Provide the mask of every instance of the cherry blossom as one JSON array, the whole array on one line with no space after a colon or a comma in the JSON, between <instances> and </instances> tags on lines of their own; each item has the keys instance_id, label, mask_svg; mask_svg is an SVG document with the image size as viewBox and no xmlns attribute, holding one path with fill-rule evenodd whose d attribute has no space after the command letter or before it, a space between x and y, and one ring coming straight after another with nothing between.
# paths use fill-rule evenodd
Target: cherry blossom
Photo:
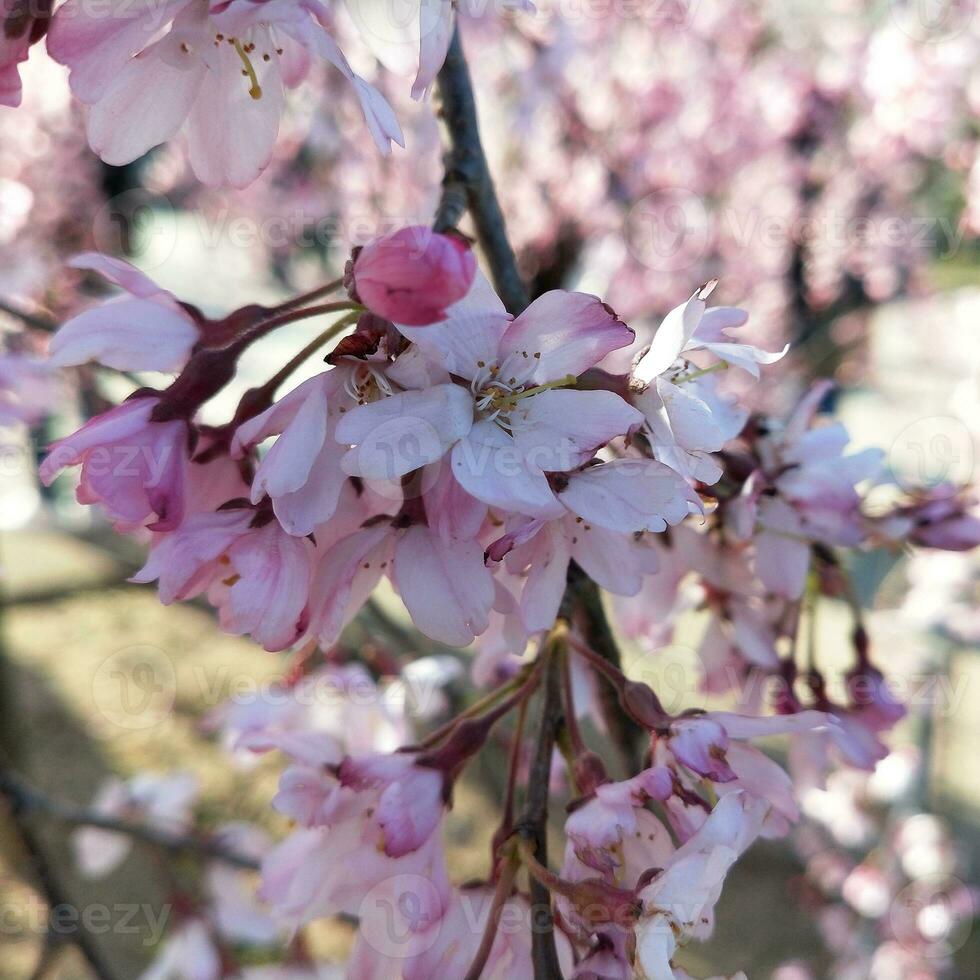
<instances>
[{"instance_id":1,"label":"cherry blossom","mask_svg":"<svg viewBox=\"0 0 980 980\"><path fill-rule=\"evenodd\" d=\"M694 365L689 355L700 350L719 358L722 366L730 365L741 368L757 378L760 365L773 363L781 358L789 347L772 354L730 339L728 332L743 325L749 317L743 310L718 306L707 311L705 301L715 286L714 280L694 293L687 303L672 310L658 328L648 349L637 359L630 376L631 399L643 413L651 434L656 457L684 474L710 484L718 480L722 470L709 457L742 430L747 415L715 390L716 381Z\"/></svg>"},{"instance_id":2,"label":"cherry blossom","mask_svg":"<svg viewBox=\"0 0 980 980\"><path fill-rule=\"evenodd\" d=\"M248 633L269 650L282 650L292 645L305 632L307 615L306 609L312 568L313 544L308 540L286 534L270 514L245 506L190 517L177 531L160 539L153 549L146 564L132 579L140 583L160 579L160 598L165 604L194 597L207 591L210 600L218 607L223 629L234 634Z\"/></svg>"},{"instance_id":3,"label":"cherry blossom","mask_svg":"<svg viewBox=\"0 0 980 980\"><path fill-rule=\"evenodd\" d=\"M81 504L102 504L111 520L124 527L146 526L159 531L174 530L184 517L189 435L186 423L181 420L154 422L153 415L160 402L156 397L145 396L130 400L89 421L75 433L52 444L39 469L41 479L49 486L62 468L81 464L81 479L75 495Z\"/></svg>"},{"instance_id":4,"label":"cherry blossom","mask_svg":"<svg viewBox=\"0 0 980 980\"><path fill-rule=\"evenodd\" d=\"M566 471L587 460L598 446L639 424L639 414L611 391L564 390L579 375L609 352L632 342L632 332L595 298L582 294L555 292L542 296L512 322L497 298L478 281L466 298L450 308L447 320L424 328L401 326L401 331L427 356L470 384L468 388L454 383L437 384L426 391L409 391L365 405L347 414L336 430L338 438L353 447L341 463L349 474L371 479L394 479L451 453L453 474L465 491L491 505L533 516L559 516L561 509L544 471Z\"/></svg>"},{"instance_id":5,"label":"cherry blossom","mask_svg":"<svg viewBox=\"0 0 980 980\"><path fill-rule=\"evenodd\" d=\"M50 345L50 364L60 367L79 365L91 360L121 370L176 372L185 365L201 334L193 315L170 292L159 287L149 278L127 263L101 254L90 253L78 256L70 263L74 268L93 271L129 294L88 310L69 320L57 331Z\"/></svg>"},{"instance_id":6,"label":"cherry blossom","mask_svg":"<svg viewBox=\"0 0 980 980\"><path fill-rule=\"evenodd\" d=\"M81 0L68 0L55 14L47 40L50 55L70 68L73 93L89 107L88 134L90 145L106 162L121 166L185 130L191 165L198 179L206 184L242 187L254 180L270 162L283 108L284 89L300 84L308 72L312 55L330 62L352 83L372 136L382 152L403 138L392 111L380 94L353 72L339 47L326 31L326 10L316 2L298 3L282 0L258 5L242 0L206 4L176 0L157 10L147 7L114 10L111 30L107 30L105 15L91 11Z\"/></svg>"}]
</instances>

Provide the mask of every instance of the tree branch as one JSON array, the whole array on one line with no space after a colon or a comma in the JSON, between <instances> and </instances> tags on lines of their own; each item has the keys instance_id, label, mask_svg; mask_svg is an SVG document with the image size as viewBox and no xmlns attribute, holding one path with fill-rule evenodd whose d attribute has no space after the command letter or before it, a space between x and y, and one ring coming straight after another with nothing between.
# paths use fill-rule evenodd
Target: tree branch
<instances>
[{"instance_id":1,"label":"tree branch","mask_svg":"<svg viewBox=\"0 0 980 980\"><path fill-rule=\"evenodd\" d=\"M50 333L57 329L57 324L45 317L30 312L12 304L0 298L0 312L20 320L28 327Z\"/></svg>"},{"instance_id":2,"label":"tree branch","mask_svg":"<svg viewBox=\"0 0 980 980\"><path fill-rule=\"evenodd\" d=\"M552 756L556 738L562 722L562 710L560 680L560 660L549 648L542 653L549 657L542 689L543 693L539 731L529 775L525 808L517 828L520 836L533 844L536 857L543 864L547 864L547 824ZM529 884L530 890L532 958L534 980L563 980L555 943L551 896L547 887L531 875Z\"/></svg>"},{"instance_id":3,"label":"tree branch","mask_svg":"<svg viewBox=\"0 0 980 980\"><path fill-rule=\"evenodd\" d=\"M598 587L574 561L569 570L566 598L570 607L569 616L575 620L588 646L618 669L622 666L621 657L616 640L608 621ZM640 769L644 731L623 712L614 693L608 685L600 684L599 689L600 707L611 734L618 747L628 774L633 774Z\"/></svg>"},{"instance_id":4,"label":"tree branch","mask_svg":"<svg viewBox=\"0 0 980 980\"><path fill-rule=\"evenodd\" d=\"M217 840L168 832L148 825L109 816L51 799L26 783L8 769L0 769L0 794L8 799L15 814L35 812L76 827L90 827L125 834L141 842L175 853L185 852L209 859L216 860L247 870L258 870L259 862L226 847Z\"/></svg>"},{"instance_id":5,"label":"tree branch","mask_svg":"<svg viewBox=\"0 0 980 980\"><path fill-rule=\"evenodd\" d=\"M519 314L529 303L528 295L519 273L515 257L507 237L505 223L481 142L472 83L457 24L446 60L438 76L438 90L442 100L442 116L449 135L450 146L446 154L443 192L434 223L436 231L443 231L456 226L465 209L469 210L475 226L478 241L488 263L496 289L510 313Z\"/></svg>"}]
</instances>

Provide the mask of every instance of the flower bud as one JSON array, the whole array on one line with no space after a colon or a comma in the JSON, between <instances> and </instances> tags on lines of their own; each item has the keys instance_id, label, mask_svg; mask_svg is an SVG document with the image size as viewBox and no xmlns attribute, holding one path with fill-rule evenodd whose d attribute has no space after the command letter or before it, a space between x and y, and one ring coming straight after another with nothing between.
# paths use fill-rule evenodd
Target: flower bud
<instances>
[{"instance_id":1,"label":"flower bud","mask_svg":"<svg viewBox=\"0 0 980 980\"><path fill-rule=\"evenodd\" d=\"M356 253L349 278L352 296L376 314L390 321L410 326L424 326L446 319L448 306L463 298L472 286L477 264L468 244L461 236L438 234L422 226L412 226L374 240Z\"/></svg>"}]
</instances>

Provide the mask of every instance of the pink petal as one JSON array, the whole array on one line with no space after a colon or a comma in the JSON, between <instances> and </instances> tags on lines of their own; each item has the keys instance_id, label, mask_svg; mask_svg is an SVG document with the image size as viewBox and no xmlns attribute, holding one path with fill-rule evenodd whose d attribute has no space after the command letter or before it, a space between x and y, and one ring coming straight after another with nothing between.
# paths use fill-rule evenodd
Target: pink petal
<instances>
[{"instance_id":1,"label":"pink petal","mask_svg":"<svg viewBox=\"0 0 980 980\"><path fill-rule=\"evenodd\" d=\"M86 311L68 321L57 331L50 344L50 362L57 367L76 366L92 360L119 370L172 372L179 370L186 362L199 336L197 327L186 314L162 302L140 299L121 299Z\"/></svg>"},{"instance_id":2,"label":"pink petal","mask_svg":"<svg viewBox=\"0 0 980 980\"><path fill-rule=\"evenodd\" d=\"M512 438L493 422L484 420L474 424L468 435L457 443L452 452L452 471L460 485L473 496L492 506L533 517L560 517L564 512L542 472L528 463L523 452Z\"/></svg>"},{"instance_id":3,"label":"pink petal","mask_svg":"<svg viewBox=\"0 0 980 980\"><path fill-rule=\"evenodd\" d=\"M531 468L550 472L570 470L591 458L596 450L614 437L623 435L642 424L643 416L614 392L603 391L548 390L527 398L509 415L515 441Z\"/></svg>"},{"instance_id":4,"label":"pink petal","mask_svg":"<svg viewBox=\"0 0 980 980\"><path fill-rule=\"evenodd\" d=\"M512 319L482 272L477 268L473 284L465 297L448 308L446 320L422 328L400 325L399 330L430 357L445 366L448 371L469 380L497 363L500 341Z\"/></svg>"},{"instance_id":5,"label":"pink petal","mask_svg":"<svg viewBox=\"0 0 980 980\"><path fill-rule=\"evenodd\" d=\"M656 461L621 459L588 468L571 476L560 497L563 504L587 522L616 531L628 532L645 530L662 532L668 525L681 522L689 513L688 501L693 494L687 483L670 468Z\"/></svg>"},{"instance_id":6,"label":"pink petal","mask_svg":"<svg viewBox=\"0 0 980 980\"><path fill-rule=\"evenodd\" d=\"M213 51L208 68L210 74L189 114L187 132L190 161L196 177L207 186L245 187L257 178L270 161L278 132L283 105L283 87L275 55L268 62L253 56L252 61L261 91L260 97L254 99L250 92L250 80L242 76L242 63L234 47L223 43ZM267 30L254 32L254 42L261 47L273 48L275 43Z\"/></svg>"},{"instance_id":7,"label":"pink petal","mask_svg":"<svg viewBox=\"0 0 980 980\"><path fill-rule=\"evenodd\" d=\"M555 290L544 294L534 301L508 328L500 344L501 376L506 379L513 375L536 385L570 375L577 376L600 361L607 354L632 343L636 335L600 299L587 294Z\"/></svg>"},{"instance_id":8,"label":"pink petal","mask_svg":"<svg viewBox=\"0 0 980 980\"><path fill-rule=\"evenodd\" d=\"M471 430L473 411L473 399L469 391L455 384L443 384L424 391L409 391L358 407L345 414L337 426L336 437L340 442L354 446L343 457L342 464L346 473L373 479L394 479L441 458L451 446Z\"/></svg>"},{"instance_id":9,"label":"pink petal","mask_svg":"<svg viewBox=\"0 0 980 980\"><path fill-rule=\"evenodd\" d=\"M456 646L465 646L487 629L495 592L492 577L484 562L483 547L476 541L445 541L426 528L417 526L408 529L396 547L394 563L394 582L416 626L424 633L437 641Z\"/></svg>"},{"instance_id":10,"label":"pink petal","mask_svg":"<svg viewBox=\"0 0 980 980\"><path fill-rule=\"evenodd\" d=\"M93 150L107 163L118 166L133 162L153 147L169 140L181 128L200 92L212 86L202 86L207 70L200 58L181 50L182 41L176 32L171 32L127 62L116 74L90 111L88 119L88 139Z\"/></svg>"}]
</instances>

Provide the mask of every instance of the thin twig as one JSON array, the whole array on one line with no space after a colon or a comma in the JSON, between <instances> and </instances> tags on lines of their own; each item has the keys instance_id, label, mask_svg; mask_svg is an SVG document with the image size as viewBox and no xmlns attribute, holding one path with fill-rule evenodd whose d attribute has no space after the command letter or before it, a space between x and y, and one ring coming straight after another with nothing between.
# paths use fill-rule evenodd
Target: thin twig
<instances>
[{"instance_id":1,"label":"thin twig","mask_svg":"<svg viewBox=\"0 0 980 980\"><path fill-rule=\"evenodd\" d=\"M7 797L15 813L35 812L76 827L90 827L124 834L142 842L172 852L187 852L250 870L258 870L259 862L226 847L217 840L178 834L139 823L106 815L52 799L29 785L9 770L0 769L0 794Z\"/></svg>"},{"instance_id":2,"label":"thin twig","mask_svg":"<svg viewBox=\"0 0 980 980\"><path fill-rule=\"evenodd\" d=\"M438 76L438 90L442 100L442 115L449 135L450 147L446 155L443 194L434 223L437 231L444 231L455 226L463 214L464 202L472 217L479 243L488 263L496 290L510 313L519 314L529 303L528 295L519 273L515 257L507 237L505 223L480 138L475 99L470 75L457 25L445 62Z\"/></svg>"},{"instance_id":3,"label":"thin twig","mask_svg":"<svg viewBox=\"0 0 980 980\"><path fill-rule=\"evenodd\" d=\"M508 855L504 860L497 883L487 921L480 945L468 970L464 980L479 980L490 956L496 938L500 916L504 906L512 891L515 878L520 866L514 855Z\"/></svg>"},{"instance_id":4,"label":"thin twig","mask_svg":"<svg viewBox=\"0 0 980 980\"><path fill-rule=\"evenodd\" d=\"M0 299L0 311L23 322L26 326L49 333L57 329L57 323L47 318L22 309L6 300Z\"/></svg>"},{"instance_id":5,"label":"thin twig","mask_svg":"<svg viewBox=\"0 0 980 980\"><path fill-rule=\"evenodd\" d=\"M545 670L540 723L535 750L528 778L525 808L518 824L518 832L522 838L532 844L535 852L543 862L547 862L547 824L552 758L557 733L562 723L560 665L558 656L550 655ZM530 877L530 893L532 936L532 959L534 980L563 980L556 948L550 890L536 878Z\"/></svg>"}]
</instances>

